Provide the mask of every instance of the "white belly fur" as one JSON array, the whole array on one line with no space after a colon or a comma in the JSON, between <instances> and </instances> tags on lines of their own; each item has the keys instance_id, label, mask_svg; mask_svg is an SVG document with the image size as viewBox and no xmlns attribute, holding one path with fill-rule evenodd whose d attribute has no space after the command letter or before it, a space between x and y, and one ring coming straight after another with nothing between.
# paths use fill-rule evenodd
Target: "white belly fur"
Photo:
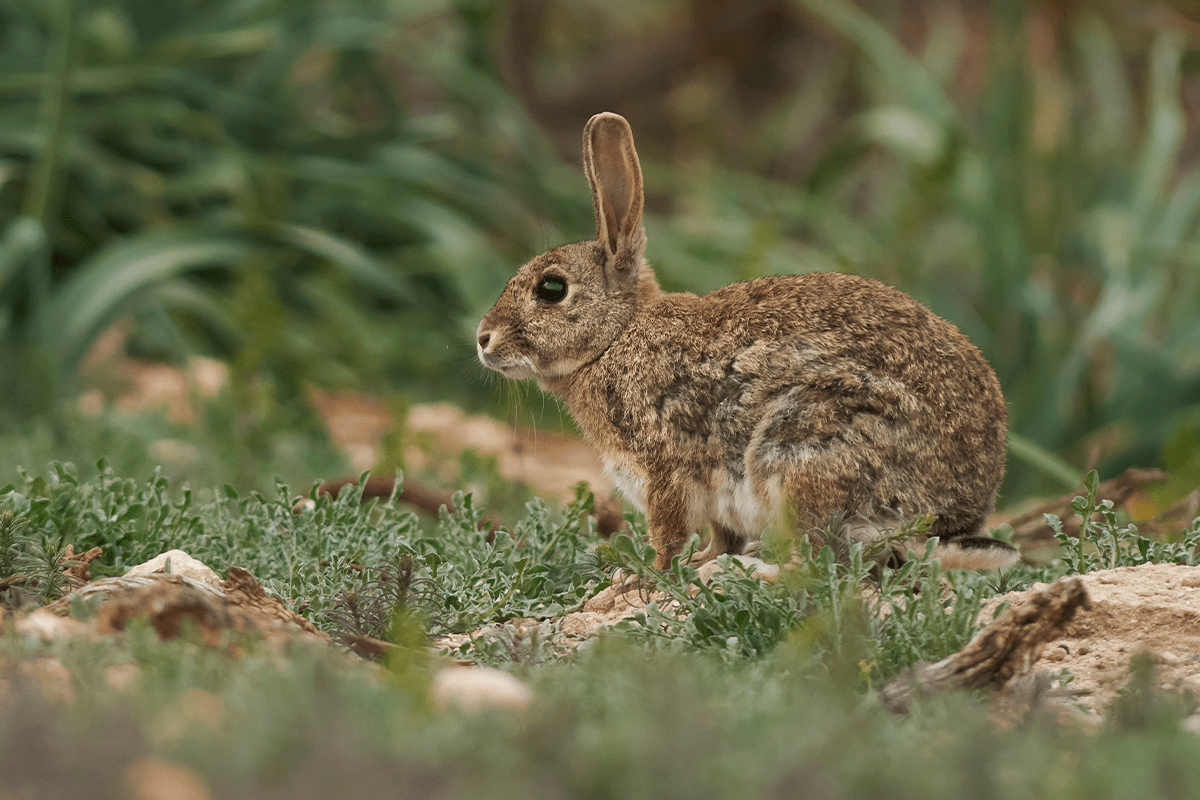
<instances>
[{"instance_id":1,"label":"white belly fur","mask_svg":"<svg viewBox=\"0 0 1200 800\"><path fill-rule=\"evenodd\" d=\"M757 539L780 504L783 495L781 482L777 479L763 486L755 487L746 479L724 472L715 487L693 482L686 490L687 525L690 532L697 532L711 524L720 525L748 539ZM605 458L606 471L622 494L642 512L646 514L646 484L643 478L619 460Z\"/></svg>"},{"instance_id":2,"label":"white belly fur","mask_svg":"<svg viewBox=\"0 0 1200 800\"><path fill-rule=\"evenodd\" d=\"M646 505L645 484L643 480L619 461L604 456L604 472L612 479L614 485L626 499L630 501L641 513L646 514Z\"/></svg>"}]
</instances>

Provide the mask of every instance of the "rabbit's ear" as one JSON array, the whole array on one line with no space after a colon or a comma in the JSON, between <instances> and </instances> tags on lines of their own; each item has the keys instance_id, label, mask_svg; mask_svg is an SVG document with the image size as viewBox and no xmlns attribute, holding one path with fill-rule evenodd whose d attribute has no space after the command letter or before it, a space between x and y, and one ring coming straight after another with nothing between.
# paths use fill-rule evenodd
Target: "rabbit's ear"
<instances>
[{"instance_id":1,"label":"rabbit's ear","mask_svg":"<svg viewBox=\"0 0 1200 800\"><path fill-rule=\"evenodd\" d=\"M642 225L643 191L642 175L629 124L621 115L605 112L592 117L585 126L583 140L584 168L592 189L598 240L619 269L635 268L646 244Z\"/></svg>"}]
</instances>

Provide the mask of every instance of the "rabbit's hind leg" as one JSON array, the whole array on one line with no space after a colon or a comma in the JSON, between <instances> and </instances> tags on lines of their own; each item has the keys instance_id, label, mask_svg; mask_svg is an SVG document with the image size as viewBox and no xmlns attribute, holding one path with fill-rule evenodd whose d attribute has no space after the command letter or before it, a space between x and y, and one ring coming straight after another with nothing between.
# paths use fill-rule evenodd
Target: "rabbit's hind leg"
<instances>
[{"instance_id":1,"label":"rabbit's hind leg","mask_svg":"<svg viewBox=\"0 0 1200 800\"><path fill-rule=\"evenodd\" d=\"M712 533L706 548L696 553L692 558L690 563L694 567L713 561L719 556L724 554L737 555L742 554L746 548L746 539L731 529L716 523L712 523Z\"/></svg>"}]
</instances>

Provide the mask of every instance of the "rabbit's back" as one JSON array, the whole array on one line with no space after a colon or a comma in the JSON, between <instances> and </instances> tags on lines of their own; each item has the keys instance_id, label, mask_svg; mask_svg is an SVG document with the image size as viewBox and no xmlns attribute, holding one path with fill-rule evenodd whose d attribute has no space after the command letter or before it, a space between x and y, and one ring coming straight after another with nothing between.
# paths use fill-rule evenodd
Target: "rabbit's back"
<instances>
[{"instance_id":1,"label":"rabbit's back","mask_svg":"<svg viewBox=\"0 0 1200 800\"><path fill-rule=\"evenodd\" d=\"M877 281L844 274L814 273L758 279L729 286L708 295L667 294L639 311L622 336L578 378L596 402L579 404L605 414L594 436L623 491L645 505L646 474L672 474L689 499L686 515L691 526L720 525L743 537L754 537L787 499L816 526L837 511L874 517L936 513L935 534L974 533L991 509L1003 473L1006 412L997 380L978 352L959 331L908 296Z\"/></svg>"}]
</instances>

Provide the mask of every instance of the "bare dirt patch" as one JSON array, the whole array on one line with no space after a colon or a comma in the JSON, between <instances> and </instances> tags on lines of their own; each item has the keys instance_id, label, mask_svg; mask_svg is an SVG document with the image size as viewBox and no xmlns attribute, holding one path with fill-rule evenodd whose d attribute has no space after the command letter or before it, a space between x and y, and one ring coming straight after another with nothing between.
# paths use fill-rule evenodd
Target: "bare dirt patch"
<instances>
[{"instance_id":1,"label":"bare dirt patch","mask_svg":"<svg viewBox=\"0 0 1200 800\"><path fill-rule=\"evenodd\" d=\"M1148 653L1155 663L1157 686L1167 690L1190 690L1200 696L1200 568L1168 564L1150 564L1093 572L1080 578L1089 596L1089 607L1080 608L1056 639L1048 643L1031 669L1058 672L1066 668L1075 677L1069 685L1079 703L1095 713L1104 711L1129 679L1131 658L1140 653ZM1028 590L1006 594L989 602L981 623L989 622L996 607L1004 600L1016 607L1029 602L1034 594L1048 585L1039 583Z\"/></svg>"}]
</instances>

